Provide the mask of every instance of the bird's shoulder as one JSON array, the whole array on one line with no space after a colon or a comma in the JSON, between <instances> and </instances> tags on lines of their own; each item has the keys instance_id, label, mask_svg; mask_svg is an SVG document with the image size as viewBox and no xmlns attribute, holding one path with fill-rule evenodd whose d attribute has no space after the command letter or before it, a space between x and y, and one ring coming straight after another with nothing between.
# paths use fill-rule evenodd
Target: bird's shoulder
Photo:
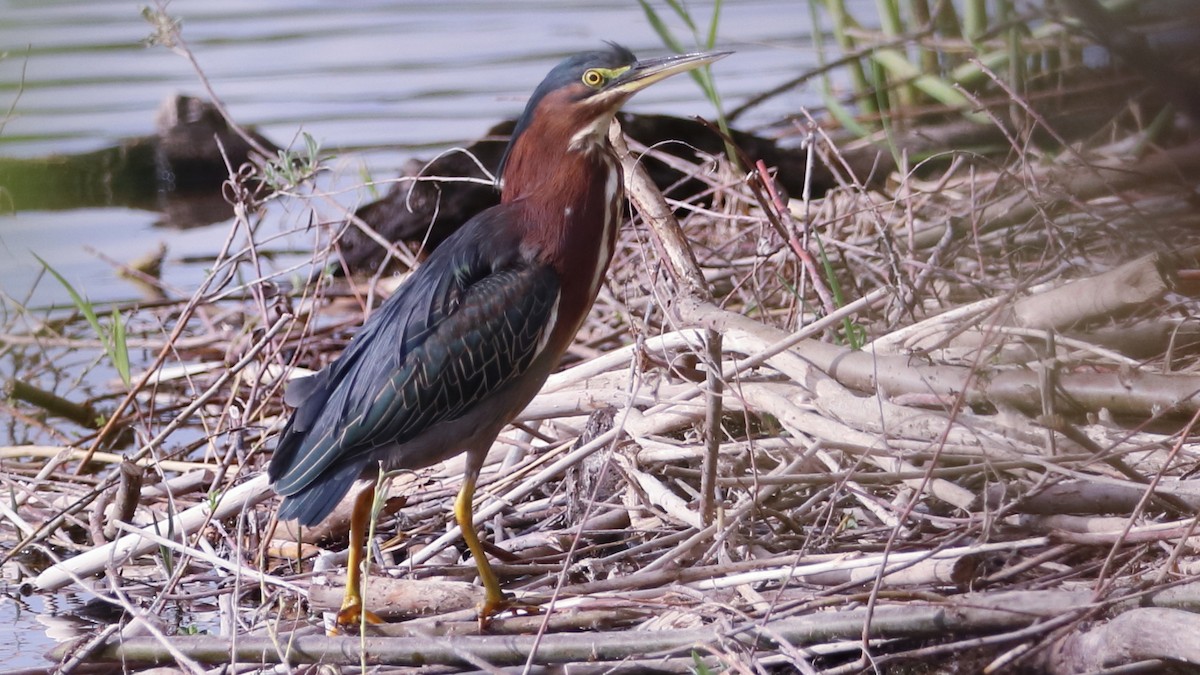
<instances>
[{"instance_id":1,"label":"bird's shoulder","mask_svg":"<svg viewBox=\"0 0 1200 675\"><path fill-rule=\"evenodd\" d=\"M487 302L486 296L527 278L536 277L547 268L524 246L521 230L513 221L520 215L511 205L501 204L481 212L439 245L377 310L362 331L403 331L392 337L404 345L423 340L425 330L466 309L463 304L469 297L477 302Z\"/></svg>"},{"instance_id":2,"label":"bird's shoulder","mask_svg":"<svg viewBox=\"0 0 1200 675\"><path fill-rule=\"evenodd\" d=\"M459 417L477 402L496 393L527 370L544 347L552 329L560 291L559 280L553 269L522 253L518 243L508 248L487 248L496 239L477 229L474 237L443 242L446 252L431 257L373 314L337 360L306 381L294 383L285 400L298 405L278 444L269 474L285 494L300 489L338 461L359 461L381 446L408 442L439 422Z\"/></svg>"},{"instance_id":3,"label":"bird's shoulder","mask_svg":"<svg viewBox=\"0 0 1200 675\"><path fill-rule=\"evenodd\" d=\"M292 383L284 397L288 404L301 407L319 406L340 386L353 386L357 397L370 396L420 350L422 358L430 358L427 342L447 344L488 331L489 324L524 325L546 312L548 304L555 303L559 289L556 272L525 248L519 227L513 225L520 208L503 203L480 213L445 241L376 309L355 335L340 358L315 375Z\"/></svg>"}]
</instances>

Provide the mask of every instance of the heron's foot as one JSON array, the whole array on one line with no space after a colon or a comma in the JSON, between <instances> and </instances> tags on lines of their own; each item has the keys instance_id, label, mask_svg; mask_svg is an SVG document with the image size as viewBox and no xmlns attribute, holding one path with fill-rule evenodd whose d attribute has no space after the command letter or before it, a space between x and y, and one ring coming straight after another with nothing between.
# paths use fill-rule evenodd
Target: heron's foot
<instances>
[{"instance_id":1,"label":"heron's foot","mask_svg":"<svg viewBox=\"0 0 1200 675\"><path fill-rule=\"evenodd\" d=\"M381 624L386 623L383 619L369 610L365 610L360 597L348 595L344 600L341 607L336 615L333 628L329 631L329 635L338 635L344 632L348 633L360 626L363 621L368 624Z\"/></svg>"},{"instance_id":2,"label":"heron's foot","mask_svg":"<svg viewBox=\"0 0 1200 675\"><path fill-rule=\"evenodd\" d=\"M493 618L503 613L513 611L528 614L536 614L541 612L540 604L520 601L515 599L511 593L503 593L497 596L489 596L479 608L479 624L481 630L486 630Z\"/></svg>"}]
</instances>

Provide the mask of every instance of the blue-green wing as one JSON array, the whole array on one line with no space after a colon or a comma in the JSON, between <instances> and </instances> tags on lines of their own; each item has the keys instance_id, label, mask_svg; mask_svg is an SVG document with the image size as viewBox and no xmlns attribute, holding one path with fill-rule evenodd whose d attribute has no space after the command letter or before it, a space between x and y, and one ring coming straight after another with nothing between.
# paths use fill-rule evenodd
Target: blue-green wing
<instances>
[{"instance_id":1,"label":"blue-green wing","mask_svg":"<svg viewBox=\"0 0 1200 675\"><path fill-rule=\"evenodd\" d=\"M558 276L547 266L521 261L514 244L511 255L504 255L503 241L485 240L489 228L463 228L437 250L368 321L337 362L290 388L285 400L298 406L280 438L268 472L277 492L287 497L279 517L297 518L308 526L323 519L372 460L373 450L412 440L435 424L456 418L527 370L542 347L553 320L559 293Z\"/></svg>"}]
</instances>

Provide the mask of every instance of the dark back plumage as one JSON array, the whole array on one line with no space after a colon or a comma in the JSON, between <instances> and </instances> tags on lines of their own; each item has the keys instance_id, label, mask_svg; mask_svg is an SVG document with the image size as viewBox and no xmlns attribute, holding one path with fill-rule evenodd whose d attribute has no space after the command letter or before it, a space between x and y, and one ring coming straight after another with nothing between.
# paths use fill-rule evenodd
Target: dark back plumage
<instances>
[{"instance_id":1,"label":"dark back plumage","mask_svg":"<svg viewBox=\"0 0 1200 675\"><path fill-rule=\"evenodd\" d=\"M519 245L503 222L505 210L495 209L482 213L450 238L370 317L341 356L321 372L290 384L284 401L296 407L279 440L267 472L277 492L286 497L279 517L297 519L306 526L320 522L346 493L354 480L387 459L388 449L413 441L440 423L452 421L523 373L538 353L558 294L558 283L551 270L522 259ZM406 459L405 468L418 468L441 458L432 455L425 461Z\"/></svg>"}]
</instances>

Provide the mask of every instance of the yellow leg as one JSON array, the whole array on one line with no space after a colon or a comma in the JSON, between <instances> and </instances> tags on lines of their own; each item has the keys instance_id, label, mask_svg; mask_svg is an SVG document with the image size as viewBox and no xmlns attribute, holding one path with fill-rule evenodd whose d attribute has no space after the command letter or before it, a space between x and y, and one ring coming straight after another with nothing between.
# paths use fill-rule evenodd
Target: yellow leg
<instances>
[{"instance_id":1,"label":"yellow leg","mask_svg":"<svg viewBox=\"0 0 1200 675\"><path fill-rule=\"evenodd\" d=\"M365 554L366 536L375 497L375 488L373 484L357 496L353 507L350 526L346 584L342 605L336 617L336 626L355 626L364 621L368 623L382 623L381 619L373 613L365 609L362 598L362 570L367 558Z\"/></svg>"},{"instance_id":2,"label":"yellow leg","mask_svg":"<svg viewBox=\"0 0 1200 675\"><path fill-rule=\"evenodd\" d=\"M491 616L497 614L512 604L501 589L499 582L486 557L484 549L477 535L473 521L473 497L479 470L478 466L469 466L464 478L464 482L455 502L454 513L464 539L476 563L479 575L486 592L485 601L480 610L480 623L485 624Z\"/></svg>"}]
</instances>

